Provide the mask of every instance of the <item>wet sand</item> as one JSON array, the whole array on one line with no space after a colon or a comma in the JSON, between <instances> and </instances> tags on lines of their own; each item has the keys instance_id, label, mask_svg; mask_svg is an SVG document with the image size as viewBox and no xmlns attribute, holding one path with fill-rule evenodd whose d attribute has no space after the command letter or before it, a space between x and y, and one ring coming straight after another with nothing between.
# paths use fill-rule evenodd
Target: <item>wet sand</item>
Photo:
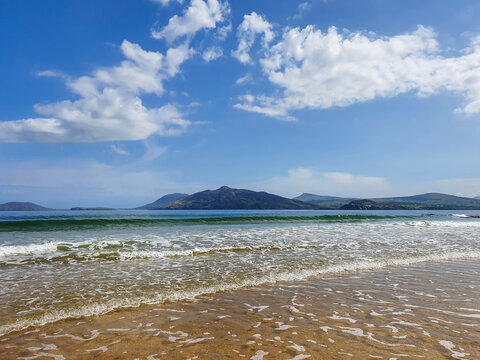
<instances>
[{"instance_id":1,"label":"wet sand","mask_svg":"<svg viewBox=\"0 0 480 360\"><path fill-rule=\"evenodd\" d=\"M193 301L144 306L113 312L102 316L60 321L37 328L32 328L0 337L0 359L9 359L203 359L397 359L480 359L480 262L476 260L428 263L380 270L339 274L312 279L199 297Z\"/></svg>"}]
</instances>

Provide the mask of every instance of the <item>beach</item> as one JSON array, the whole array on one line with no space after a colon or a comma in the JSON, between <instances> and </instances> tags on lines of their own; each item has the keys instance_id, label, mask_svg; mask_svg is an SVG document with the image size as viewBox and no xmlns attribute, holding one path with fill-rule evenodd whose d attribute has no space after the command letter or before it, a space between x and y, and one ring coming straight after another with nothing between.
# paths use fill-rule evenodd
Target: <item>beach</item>
<instances>
[{"instance_id":1,"label":"beach","mask_svg":"<svg viewBox=\"0 0 480 360\"><path fill-rule=\"evenodd\" d=\"M106 359L212 359L235 358L258 359L411 359L475 359L480 357L480 270L478 235L479 220L454 214L390 213L329 214L319 213L249 213L222 212L206 218L204 213L188 213L172 219L172 215L80 214L74 219L5 219L1 224L1 323L0 350L3 358ZM34 221L22 230L14 227L13 221Z\"/></svg>"},{"instance_id":2,"label":"beach","mask_svg":"<svg viewBox=\"0 0 480 360\"><path fill-rule=\"evenodd\" d=\"M33 330L6 335L0 341L4 358L66 358L219 359L228 358L273 359L388 359L397 358L442 359L475 359L480 357L480 263L475 260L426 264L324 277L298 282L287 282L273 286L256 288L200 297L194 301L180 302L118 311L100 316L62 321Z\"/></svg>"}]
</instances>

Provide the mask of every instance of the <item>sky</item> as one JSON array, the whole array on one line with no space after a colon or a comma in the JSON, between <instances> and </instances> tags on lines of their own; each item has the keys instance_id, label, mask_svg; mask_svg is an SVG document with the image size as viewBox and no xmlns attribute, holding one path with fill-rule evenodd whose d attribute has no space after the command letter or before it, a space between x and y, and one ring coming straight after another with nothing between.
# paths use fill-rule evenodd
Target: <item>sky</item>
<instances>
[{"instance_id":1,"label":"sky","mask_svg":"<svg viewBox=\"0 0 480 360\"><path fill-rule=\"evenodd\" d=\"M103 0L66 1L62 0L3 0L0 7L0 201L32 201L48 207L98 206L137 207L172 192L189 193L226 186L266 191L291 198L304 192L326 195L362 197L402 196L428 192L441 192L470 197L480 195L480 3L476 0L309 0L305 1L269 0Z\"/></svg>"}]
</instances>

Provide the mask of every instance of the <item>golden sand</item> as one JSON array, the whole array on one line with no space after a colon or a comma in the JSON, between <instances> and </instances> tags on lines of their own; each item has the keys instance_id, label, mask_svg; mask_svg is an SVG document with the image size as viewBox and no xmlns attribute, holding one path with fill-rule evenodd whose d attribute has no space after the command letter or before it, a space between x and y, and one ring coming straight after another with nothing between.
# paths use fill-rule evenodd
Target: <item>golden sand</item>
<instances>
[{"instance_id":1,"label":"golden sand","mask_svg":"<svg viewBox=\"0 0 480 360\"><path fill-rule=\"evenodd\" d=\"M480 359L480 264L477 260L456 262L426 263L414 266L328 276L295 283L286 283L200 297L193 301L145 306L113 312L102 316L67 320L6 335L0 338L0 359L255 359Z\"/></svg>"}]
</instances>

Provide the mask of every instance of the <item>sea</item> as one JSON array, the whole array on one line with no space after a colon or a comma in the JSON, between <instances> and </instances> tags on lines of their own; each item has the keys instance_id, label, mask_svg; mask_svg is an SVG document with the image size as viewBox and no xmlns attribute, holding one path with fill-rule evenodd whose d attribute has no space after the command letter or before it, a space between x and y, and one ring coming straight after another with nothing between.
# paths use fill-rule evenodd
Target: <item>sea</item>
<instances>
[{"instance_id":1,"label":"sea","mask_svg":"<svg viewBox=\"0 0 480 360\"><path fill-rule=\"evenodd\" d=\"M153 211L149 210L77 211L0 212L0 337L13 332L72 318L87 317L147 304L163 304L193 299L198 296L228 292L287 281L298 281L335 274L376 270L455 260L480 259L480 219L468 217L479 213L474 211L258 211L251 210L219 211Z\"/></svg>"}]
</instances>

